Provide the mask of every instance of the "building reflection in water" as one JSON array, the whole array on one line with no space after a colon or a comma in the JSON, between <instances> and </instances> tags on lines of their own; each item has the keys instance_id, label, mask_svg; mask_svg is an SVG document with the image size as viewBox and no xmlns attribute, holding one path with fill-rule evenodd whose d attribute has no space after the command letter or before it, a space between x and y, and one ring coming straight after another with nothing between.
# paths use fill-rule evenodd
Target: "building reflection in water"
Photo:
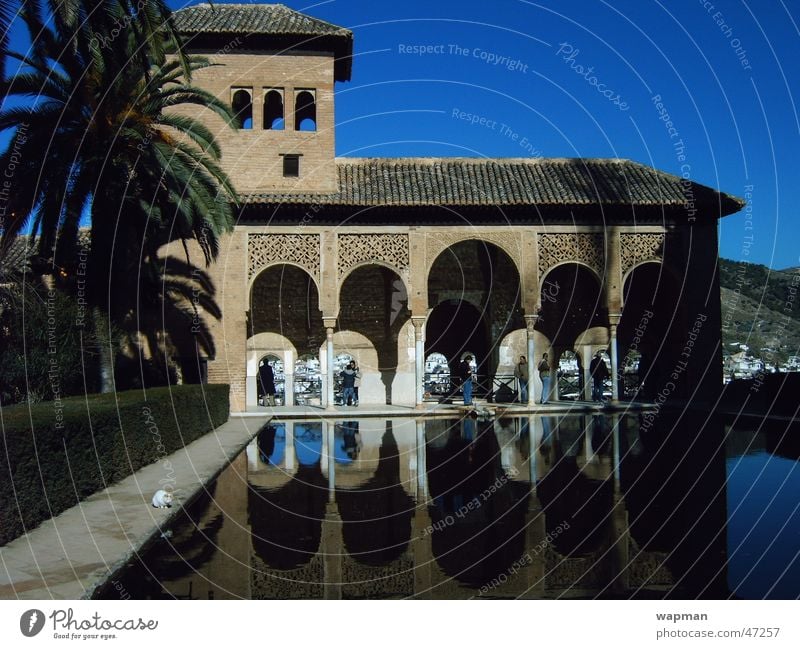
<instances>
[{"instance_id":1,"label":"building reflection in water","mask_svg":"<svg viewBox=\"0 0 800 649\"><path fill-rule=\"evenodd\" d=\"M662 412L657 418L646 415L592 415L481 419L362 420L270 423L203 496L192 504L170 540L158 542L142 563L122 576L127 591L141 597L349 598L592 597L729 597L726 557L727 523L725 440L722 422L684 413L671 418Z\"/></svg>"}]
</instances>

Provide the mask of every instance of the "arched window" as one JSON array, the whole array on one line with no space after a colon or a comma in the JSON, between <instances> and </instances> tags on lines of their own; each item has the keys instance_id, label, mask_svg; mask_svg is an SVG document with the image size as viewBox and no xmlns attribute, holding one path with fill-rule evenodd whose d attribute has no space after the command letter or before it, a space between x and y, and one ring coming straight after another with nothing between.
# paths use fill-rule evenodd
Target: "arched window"
<instances>
[{"instance_id":1,"label":"arched window","mask_svg":"<svg viewBox=\"0 0 800 649\"><path fill-rule=\"evenodd\" d=\"M316 131L316 122L317 120L316 111L315 90L298 90L296 95L295 104L295 130L300 131Z\"/></svg>"},{"instance_id":2,"label":"arched window","mask_svg":"<svg viewBox=\"0 0 800 649\"><path fill-rule=\"evenodd\" d=\"M322 383L319 359L309 354L306 354L299 357L295 363L295 378L294 383L295 403L298 405L319 405L321 398L321 383Z\"/></svg>"},{"instance_id":3,"label":"arched window","mask_svg":"<svg viewBox=\"0 0 800 649\"><path fill-rule=\"evenodd\" d=\"M432 395L441 395L448 394L450 390L450 370L447 358L442 353L434 352L426 356L424 368L425 371L424 384L425 393Z\"/></svg>"},{"instance_id":4,"label":"arched window","mask_svg":"<svg viewBox=\"0 0 800 649\"><path fill-rule=\"evenodd\" d=\"M264 104L263 127L266 130L283 130L285 126L284 121L284 102L282 89L266 89L264 97Z\"/></svg>"},{"instance_id":5,"label":"arched window","mask_svg":"<svg viewBox=\"0 0 800 649\"><path fill-rule=\"evenodd\" d=\"M252 110L252 90L244 88L233 89L232 94L231 105L240 129L253 129Z\"/></svg>"}]
</instances>

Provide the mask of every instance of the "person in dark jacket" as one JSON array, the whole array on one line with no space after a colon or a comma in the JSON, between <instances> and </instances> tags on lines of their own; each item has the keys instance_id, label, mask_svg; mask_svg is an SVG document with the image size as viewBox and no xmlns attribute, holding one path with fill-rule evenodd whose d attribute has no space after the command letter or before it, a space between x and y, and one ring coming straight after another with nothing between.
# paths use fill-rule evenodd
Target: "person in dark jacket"
<instances>
[{"instance_id":1,"label":"person in dark jacket","mask_svg":"<svg viewBox=\"0 0 800 649\"><path fill-rule=\"evenodd\" d=\"M472 390L473 386L472 379L472 371L470 364L473 358L471 355L467 355L460 363L458 367L458 375L461 381L461 385L463 392L463 401L464 405L472 405Z\"/></svg>"},{"instance_id":2,"label":"person in dark jacket","mask_svg":"<svg viewBox=\"0 0 800 649\"><path fill-rule=\"evenodd\" d=\"M264 397L264 405L275 406L275 400L276 388L273 367L267 362L262 360L259 370L259 377Z\"/></svg>"},{"instance_id":3,"label":"person in dark jacket","mask_svg":"<svg viewBox=\"0 0 800 649\"><path fill-rule=\"evenodd\" d=\"M355 368L355 363L351 361L341 373L342 386L343 390L343 404L348 406L353 404L355 400L355 382L358 374Z\"/></svg>"},{"instance_id":4,"label":"person in dark jacket","mask_svg":"<svg viewBox=\"0 0 800 649\"><path fill-rule=\"evenodd\" d=\"M609 375L607 367L602 357L602 352L598 351L590 363L589 369L592 380L592 397L593 401L600 402L604 400L603 396L604 382Z\"/></svg>"}]
</instances>

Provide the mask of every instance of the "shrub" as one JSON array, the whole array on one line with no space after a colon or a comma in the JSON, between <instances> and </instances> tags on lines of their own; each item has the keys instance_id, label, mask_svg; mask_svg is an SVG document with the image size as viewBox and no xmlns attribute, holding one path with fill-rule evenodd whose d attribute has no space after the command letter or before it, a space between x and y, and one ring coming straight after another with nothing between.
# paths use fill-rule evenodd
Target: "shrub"
<instances>
[{"instance_id":1,"label":"shrub","mask_svg":"<svg viewBox=\"0 0 800 649\"><path fill-rule=\"evenodd\" d=\"M183 385L178 386L67 398L57 401L9 407L2 410L3 449L0 453L0 546L74 505L88 496L179 449L224 423L229 417L229 385Z\"/></svg>"}]
</instances>

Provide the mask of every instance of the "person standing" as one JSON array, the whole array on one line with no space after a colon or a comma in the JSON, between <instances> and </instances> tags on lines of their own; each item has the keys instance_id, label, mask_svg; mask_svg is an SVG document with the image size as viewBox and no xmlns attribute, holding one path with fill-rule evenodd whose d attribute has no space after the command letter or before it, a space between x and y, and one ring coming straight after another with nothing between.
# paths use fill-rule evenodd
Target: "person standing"
<instances>
[{"instance_id":1,"label":"person standing","mask_svg":"<svg viewBox=\"0 0 800 649\"><path fill-rule=\"evenodd\" d=\"M514 373L519 385L520 403L528 403L528 388L529 380L528 367L526 357L522 354L517 365L516 364Z\"/></svg>"},{"instance_id":2,"label":"person standing","mask_svg":"<svg viewBox=\"0 0 800 649\"><path fill-rule=\"evenodd\" d=\"M268 362L262 361L259 370L259 380L260 380L264 397L264 405L273 406L275 405L275 395L276 391L273 368Z\"/></svg>"},{"instance_id":3,"label":"person standing","mask_svg":"<svg viewBox=\"0 0 800 649\"><path fill-rule=\"evenodd\" d=\"M460 363L458 367L458 375L462 382L463 400L464 405L472 405L472 390L473 386L472 379L472 372L470 364L473 358L471 355L466 355Z\"/></svg>"},{"instance_id":4,"label":"person standing","mask_svg":"<svg viewBox=\"0 0 800 649\"><path fill-rule=\"evenodd\" d=\"M354 369L354 362L351 361L341 373L341 376L343 392L342 396L343 404L347 406L352 405L355 397L355 382L356 372Z\"/></svg>"},{"instance_id":5,"label":"person standing","mask_svg":"<svg viewBox=\"0 0 800 649\"><path fill-rule=\"evenodd\" d=\"M355 372L354 389L354 406L359 406L359 391L361 379L360 372L359 368L355 360L352 363Z\"/></svg>"},{"instance_id":6,"label":"person standing","mask_svg":"<svg viewBox=\"0 0 800 649\"><path fill-rule=\"evenodd\" d=\"M600 402L604 401L603 395L604 381L609 375L607 367L602 357L602 352L598 351L590 363L589 369L592 380L592 400L596 402Z\"/></svg>"},{"instance_id":7,"label":"person standing","mask_svg":"<svg viewBox=\"0 0 800 649\"><path fill-rule=\"evenodd\" d=\"M547 353L544 353L538 367L539 374L542 384L542 397L540 403L544 404L548 403L550 392L550 384L551 380L550 373L550 366Z\"/></svg>"}]
</instances>

